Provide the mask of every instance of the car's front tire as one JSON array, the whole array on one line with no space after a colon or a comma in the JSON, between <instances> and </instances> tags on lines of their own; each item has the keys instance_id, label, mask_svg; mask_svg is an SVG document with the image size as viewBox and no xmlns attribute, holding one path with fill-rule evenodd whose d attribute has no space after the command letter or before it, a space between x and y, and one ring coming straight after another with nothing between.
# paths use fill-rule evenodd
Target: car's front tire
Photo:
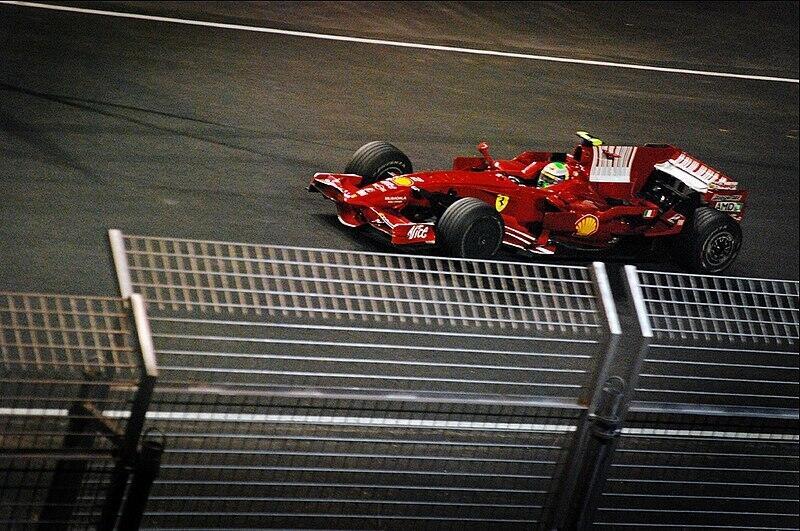
<instances>
[{"instance_id":1,"label":"car's front tire","mask_svg":"<svg viewBox=\"0 0 800 531\"><path fill-rule=\"evenodd\" d=\"M362 179L360 186L366 186L375 182L395 176L407 174L413 172L412 164L407 156L400 150L391 144L381 141L373 141L362 146L355 152L343 172L350 174L360 175Z\"/></svg>"},{"instance_id":2,"label":"car's front tire","mask_svg":"<svg viewBox=\"0 0 800 531\"><path fill-rule=\"evenodd\" d=\"M504 231L504 223L498 212L491 206L477 198L468 197L457 200L447 208L437 222L437 239L450 255L461 258L488 259L496 253L502 242Z\"/></svg>"},{"instance_id":3,"label":"car's front tire","mask_svg":"<svg viewBox=\"0 0 800 531\"><path fill-rule=\"evenodd\" d=\"M691 271L701 273L719 273L728 268L738 255L742 241L742 234L740 225L727 214L709 207L698 207L686 223L681 233L674 241L673 250L677 259Z\"/></svg>"}]
</instances>

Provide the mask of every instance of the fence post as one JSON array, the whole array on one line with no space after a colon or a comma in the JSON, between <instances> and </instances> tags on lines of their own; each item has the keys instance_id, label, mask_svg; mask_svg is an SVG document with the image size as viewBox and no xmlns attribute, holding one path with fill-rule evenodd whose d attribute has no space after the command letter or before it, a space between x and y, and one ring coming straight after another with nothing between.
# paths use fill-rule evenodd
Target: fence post
<instances>
[{"instance_id":1,"label":"fence post","mask_svg":"<svg viewBox=\"0 0 800 531\"><path fill-rule=\"evenodd\" d=\"M644 308L644 303L635 266L625 266L629 299L633 304L637 325L632 324L630 315L625 315L625 335L615 306L604 264L595 261L593 265L594 279L607 321L608 343L604 352L604 359L599 361L600 368L592 375L593 389L587 409L579 421L557 496L546 528L559 530L586 529L590 527L595 509L602 491L636 380L647 349L647 341L652 334Z\"/></svg>"},{"instance_id":2,"label":"fence post","mask_svg":"<svg viewBox=\"0 0 800 531\"><path fill-rule=\"evenodd\" d=\"M611 399L606 385L608 372L617 356L622 332L619 318L605 267L602 262L593 262L592 267L592 277L600 311L604 318L604 340L598 348L598 353L593 372L587 376L587 387L581 400L585 404L586 408L578 420L571 448L549 512L545 519L547 529L570 529L576 509L586 497L585 489L587 478L596 476L591 471L597 451L593 436L595 432L595 413L609 407L605 404Z\"/></svg>"},{"instance_id":3,"label":"fence post","mask_svg":"<svg viewBox=\"0 0 800 531\"><path fill-rule=\"evenodd\" d=\"M110 530L115 528L130 475L137 461L139 449L139 444L158 373L151 333L144 302L140 294L131 294L128 300L135 329L135 342L142 361L139 384L132 405L120 451L103 507L102 513L97 527L101 530Z\"/></svg>"},{"instance_id":4,"label":"fence post","mask_svg":"<svg viewBox=\"0 0 800 531\"><path fill-rule=\"evenodd\" d=\"M131 483L122 512L117 531L134 531L139 529L153 482L158 476L165 443L148 440L144 440Z\"/></svg>"},{"instance_id":5,"label":"fence post","mask_svg":"<svg viewBox=\"0 0 800 531\"><path fill-rule=\"evenodd\" d=\"M124 238L122 232L117 229L110 229L108 232L112 261L116 274L121 297L125 299L129 298L133 291L132 283L125 250Z\"/></svg>"},{"instance_id":6,"label":"fence post","mask_svg":"<svg viewBox=\"0 0 800 531\"><path fill-rule=\"evenodd\" d=\"M595 409L589 413L583 424L585 427L573 456L575 465L573 469L573 488L570 496L566 498L559 508L562 516L559 529L589 529L595 501L601 491L621 427L620 406L625 394L624 381L619 376L607 379L601 390L601 397Z\"/></svg>"},{"instance_id":7,"label":"fence post","mask_svg":"<svg viewBox=\"0 0 800 531\"><path fill-rule=\"evenodd\" d=\"M623 338L623 344L614 371L622 376L615 377L620 385L620 391L614 399L595 411L592 421L594 438L597 442L595 455L596 463L591 480L591 484L586 487L584 497L572 523L574 529L590 529L593 522L594 514L603 492L605 483L626 417L636 384L653 334L648 317L636 267L631 265L624 266L626 288L625 292L631 305L625 315L629 331Z\"/></svg>"}]
</instances>

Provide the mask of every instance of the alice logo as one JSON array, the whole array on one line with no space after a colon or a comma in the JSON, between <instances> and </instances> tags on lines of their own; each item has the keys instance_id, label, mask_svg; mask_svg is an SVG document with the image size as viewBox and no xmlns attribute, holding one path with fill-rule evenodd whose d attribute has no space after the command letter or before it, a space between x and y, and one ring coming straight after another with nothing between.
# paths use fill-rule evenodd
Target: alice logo
<instances>
[{"instance_id":1,"label":"alice logo","mask_svg":"<svg viewBox=\"0 0 800 531\"><path fill-rule=\"evenodd\" d=\"M408 230L407 234L407 238L411 240L416 239L422 239L427 237L429 230L429 226L425 225L414 225Z\"/></svg>"},{"instance_id":2,"label":"alice logo","mask_svg":"<svg viewBox=\"0 0 800 531\"><path fill-rule=\"evenodd\" d=\"M597 217L591 214L587 214L578 219L575 224L575 228L577 236L585 237L589 236L597 232L599 225L599 221Z\"/></svg>"},{"instance_id":3,"label":"alice logo","mask_svg":"<svg viewBox=\"0 0 800 531\"><path fill-rule=\"evenodd\" d=\"M498 195L496 198L495 206L497 211L499 212L503 210L508 204L509 202L509 197L504 195Z\"/></svg>"}]
</instances>

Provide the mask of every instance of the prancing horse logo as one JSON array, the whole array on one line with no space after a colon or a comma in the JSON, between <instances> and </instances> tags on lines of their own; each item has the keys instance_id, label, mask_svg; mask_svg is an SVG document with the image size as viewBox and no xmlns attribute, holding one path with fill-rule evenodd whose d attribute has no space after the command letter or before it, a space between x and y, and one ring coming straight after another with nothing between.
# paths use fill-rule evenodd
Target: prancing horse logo
<instances>
[{"instance_id":1,"label":"prancing horse logo","mask_svg":"<svg viewBox=\"0 0 800 531\"><path fill-rule=\"evenodd\" d=\"M497 211L500 212L508 205L509 201L509 197L504 195L498 195L496 198L495 206Z\"/></svg>"}]
</instances>

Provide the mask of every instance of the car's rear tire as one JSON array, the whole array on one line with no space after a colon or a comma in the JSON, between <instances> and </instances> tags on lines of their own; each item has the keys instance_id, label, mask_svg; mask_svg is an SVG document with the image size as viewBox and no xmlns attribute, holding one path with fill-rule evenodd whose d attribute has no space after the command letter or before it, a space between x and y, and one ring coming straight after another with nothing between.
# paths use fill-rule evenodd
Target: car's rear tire
<instances>
[{"instance_id":1,"label":"car's rear tire","mask_svg":"<svg viewBox=\"0 0 800 531\"><path fill-rule=\"evenodd\" d=\"M676 237L673 243L673 254L685 267L694 272L703 273L718 273L724 271L734 261L740 250L742 241L742 234L740 225L727 214L709 207L698 207L687 221L680 235Z\"/></svg>"},{"instance_id":2,"label":"car's rear tire","mask_svg":"<svg viewBox=\"0 0 800 531\"><path fill-rule=\"evenodd\" d=\"M373 141L362 146L355 152L344 170L345 173L354 174L362 176L361 186L365 186L384 179L413 172L412 164L407 156L400 150L391 144L381 141Z\"/></svg>"},{"instance_id":3,"label":"car's rear tire","mask_svg":"<svg viewBox=\"0 0 800 531\"><path fill-rule=\"evenodd\" d=\"M457 200L447 208L437 222L437 239L451 256L462 258L488 259L496 253L502 242L504 231L504 223L498 212L491 206L477 198L468 197Z\"/></svg>"}]
</instances>

